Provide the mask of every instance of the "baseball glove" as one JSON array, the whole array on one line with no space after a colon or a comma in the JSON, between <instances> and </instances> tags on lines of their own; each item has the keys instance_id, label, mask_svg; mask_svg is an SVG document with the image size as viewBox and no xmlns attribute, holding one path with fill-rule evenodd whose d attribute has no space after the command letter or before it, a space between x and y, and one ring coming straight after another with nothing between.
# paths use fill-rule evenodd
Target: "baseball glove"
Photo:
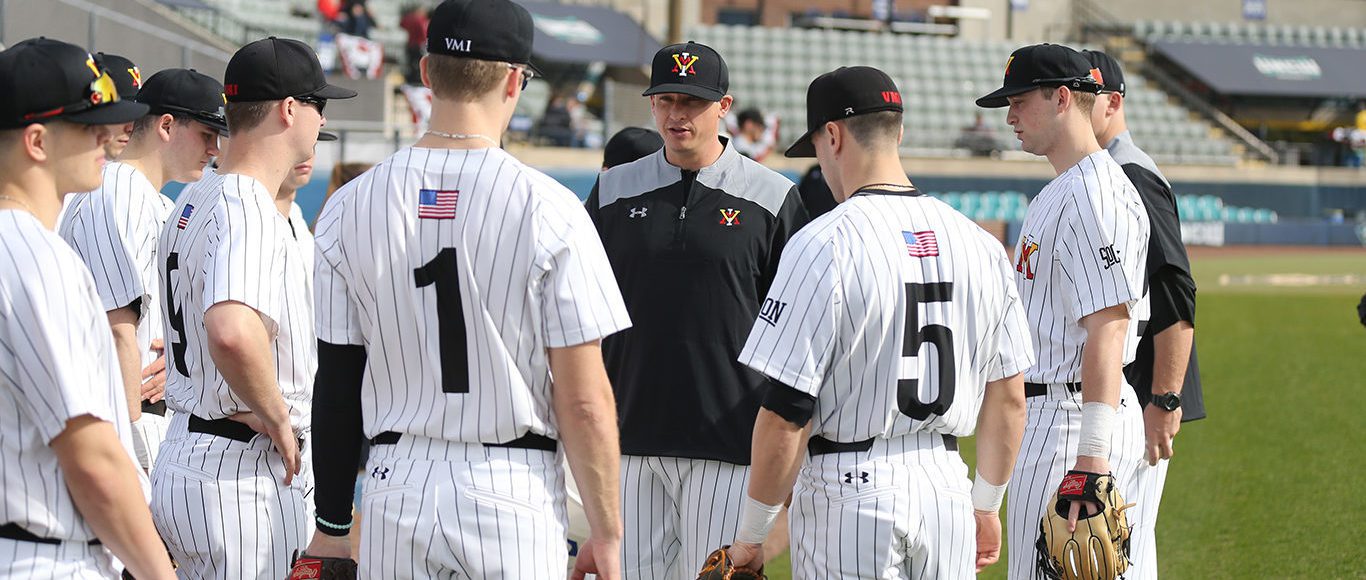
<instances>
[{"instance_id":1,"label":"baseball glove","mask_svg":"<svg viewBox=\"0 0 1366 580\"><path fill-rule=\"evenodd\" d=\"M713 551L708 557L698 576L698 580L766 580L766 576L763 572L762 565L757 571L746 567L734 567L727 545Z\"/></svg>"},{"instance_id":2,"label":"baseball glove","mask_svg":"<svg viewBox=\"0 0 1366 580\"><path fill-rule=\"evenodd\" d=\"M1118 577L1126 571L1129 565L1130 529L1124 512L1135 504L1124 504L1112 475L1069 470L1051 502L1052 509L1046 510L1040 524L1040 531L1036 544L1038 566L1043 575L1050 579L1083 580L1110 580ZM1084 509L1079 515L1075 532L1068 532L1068 515L1070 506L1073 501L1093 502L1101 506L1098 512L1087 514Z\"/></svg>"},{"instance_id":3,"label":"baseball glove","mask_svg":"<svg viewBox=\"0 0 1366 580\"><path fill-rule=\"evenodd\" d=\"M357 580L357 562L348 558L319 557L299 553L296 549L292 563L291 571L288 580L303 580L307 579L330 580Z\"/></svg>"}]
</instances>

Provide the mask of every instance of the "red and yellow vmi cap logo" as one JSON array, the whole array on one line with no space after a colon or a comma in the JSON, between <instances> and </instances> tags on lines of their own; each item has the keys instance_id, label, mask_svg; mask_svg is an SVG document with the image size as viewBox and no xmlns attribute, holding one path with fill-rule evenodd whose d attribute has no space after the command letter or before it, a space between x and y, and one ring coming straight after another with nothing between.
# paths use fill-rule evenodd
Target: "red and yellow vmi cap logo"
<instances>
[{"instance_id":1,"label":"red and yellow vmi cap logo","mask_svg":"<svg viewBox=\"0 0 1366 580\"><path fill-rule=\"evenodd\" d=\"M140 70L136 65L126 70L130 76L133 80L133 87L140 88L142 84L141 74Z\"/></svg>"},{"instance_id":2,"label":"red and yellow vmi cap logo","mask_svg":"<svg viewBox=\"0 0 1366 580\"><path fill-rule=\"evenodd\" d=\"M696 74L693 68L699 57L687 52L673 54L672 57L675 65L671 72L677 73L681 77L686 77L690 74Z\"/></svg>"},{"instance_id":3,"label":"red and yellow vmi cap logo","mask_svg":"<svg viewBox=\"0 0 1366 580\"><path fill-rule=\"evenodd\" d=\"M1007 77L1009 75L1010 67L1015 57L1016 56L1012 55L1008 58L1004 73Z\"/></svg>"}]
</instances>

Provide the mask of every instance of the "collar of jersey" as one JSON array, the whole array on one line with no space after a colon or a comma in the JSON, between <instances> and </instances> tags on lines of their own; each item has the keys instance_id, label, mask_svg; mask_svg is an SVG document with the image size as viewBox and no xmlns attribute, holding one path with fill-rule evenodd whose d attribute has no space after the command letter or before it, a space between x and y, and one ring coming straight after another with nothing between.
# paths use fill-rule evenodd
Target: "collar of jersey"
<instances>
[{"instance_id":1,"label":"collar of jersey","mask_svg":"<svg viewBox=\"0 0 1366 580\"><path fill-rule=\"evenodd\" d=\"M922 196L925 194L913 185L908 189L904 190L896 189L887 189L879 185L870 185L859 189L849 196L852 197L863 195L888 195L914 197Z\"/></svg>"}]
</instances>

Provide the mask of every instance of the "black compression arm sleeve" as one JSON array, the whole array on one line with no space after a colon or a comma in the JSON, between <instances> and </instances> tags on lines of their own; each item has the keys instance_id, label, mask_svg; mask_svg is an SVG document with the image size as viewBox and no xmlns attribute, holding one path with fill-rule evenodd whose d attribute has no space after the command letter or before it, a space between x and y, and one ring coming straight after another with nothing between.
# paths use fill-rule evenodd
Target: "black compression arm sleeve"
<instances>
[{"instance_id":1,"label":"black compression arm sleeve","mask_svg":"<svg viewBox=\"0 0 1366 580\"><path fill-rule=\"evenodd\" d=\"M762 406L780 416L785 420L799 427L805 427L812 417L814 413L815 398L794 388L772 379L768 379L768 386Z\"/></svg>"},{"instance_id":2,"label":"black compression arm sleeve","mask_svg":"<svg viewBox=\"0 0 1366 580\"><path fill-rule=\"evenodd\" d=\"M360 390L367 357L364 346L330 344L320 340L318 344L318 368L315 378L312 413L313 465L316 489L315 499L317 516L328 523L347 526L352 520L352 508L355 484L363 435ZM334 529L319 523L318 530L331 536L346 536L349 530Z\"/></svg>"}]
</instances>

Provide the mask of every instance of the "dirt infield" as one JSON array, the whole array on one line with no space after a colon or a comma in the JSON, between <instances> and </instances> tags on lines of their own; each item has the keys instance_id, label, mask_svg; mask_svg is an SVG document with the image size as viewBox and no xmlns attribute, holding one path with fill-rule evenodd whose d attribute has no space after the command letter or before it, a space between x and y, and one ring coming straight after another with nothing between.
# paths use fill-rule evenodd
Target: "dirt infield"
<instances>
[{"instance_id":1,"label":"dirt infield","mask_svg":"<svg viewBox=\"0 0 1366 580\"><path fill-rule=\"evenodd\" d=\"M1188 254L1192 260L1208 258L1262 257L1279 256L1312 255L1316 256L1331 255L1349 256L1354 254L1366 259L1366 247L1336 246L1265 245L1231 245L1221 247L1199 246L1187 246Z\"/></svg>"}]
</instances>

